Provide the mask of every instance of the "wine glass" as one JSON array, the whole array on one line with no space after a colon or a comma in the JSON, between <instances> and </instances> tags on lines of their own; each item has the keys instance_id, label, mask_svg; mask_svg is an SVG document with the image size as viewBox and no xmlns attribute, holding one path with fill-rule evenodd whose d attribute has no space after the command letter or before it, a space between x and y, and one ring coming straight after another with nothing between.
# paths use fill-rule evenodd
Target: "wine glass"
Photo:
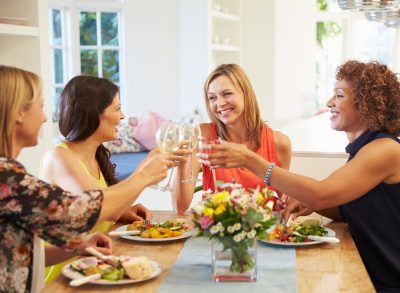
<instances>
[{"instance_id":1,"label":"wine glass","mask_svg":"<svg viewBox=\"0 0 400 293\"><path fill-rule=\"evenodd\" d=\"M209 155L212 151L209 149L202 146L213 144L220 144L221 142L220 138L214 139L208 139L204 137L199 137L198 144L198 146L199 152L204 153L208 153ZM210 168L213 182L214 186L214 193L217 193L218 189L217 188L217 182L215 168L211 167Z\"/></svg>"},{"instance_id":2,"label":"wine glass","mask_svg":"<svg viewBox=\"0 0 400 293\"><path fill-rule=\"evenodd\" d=\"M181 130L180 126L172 122L163 122L160 126L156 133L156 142L161 153L173 153L179 149L181 136ZM168 182L165 186L161 186L157 185L152 187L160 190L161 191L171 191L173 190L170 184L171 179L174 168L172 168L168 181Z\"/></svg>"},{"instance_id":3,"label":"wine glass","mask_svg":"<svg viewBox=\"0 0 400 293\"><path fill-rule=\"evenodd\" d=\"M201 136L201 130L198 122L194 119L190 119L187 123L185 123L181 126L181 130L182 140L188 140L190 141L188 147L188 148L194 150L192 151L197 150L198 141L200 136ZM191 153L188 157L188 167L190 171L190 175L189 178L184 179L180 182L189 183L201 181L200 179L194 178L192 164L192 155Z\"/></svg>"}]
</instances>

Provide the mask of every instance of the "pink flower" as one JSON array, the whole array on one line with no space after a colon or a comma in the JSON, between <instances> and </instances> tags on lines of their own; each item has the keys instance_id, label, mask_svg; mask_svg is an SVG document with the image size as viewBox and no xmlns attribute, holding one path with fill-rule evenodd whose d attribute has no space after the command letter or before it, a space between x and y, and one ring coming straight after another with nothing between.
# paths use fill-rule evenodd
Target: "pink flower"
<instances>
[{"instance_id":1,"label":"pink flower","mask_svg":"<svg viewBox=\"0 0 400 293\"><path fill-rule=\"evenodd\" d=\"M203 230L205 230L213 224L213 219L207 216L202 216L199 221L200 225Z\"/></svg>"},{"instance_id":2,"label":"pink flower","mask_svg":"<svg viewBox=\"0 0 400 293\"><path fill-rule=\"evenodd\" d=\"M0 186L0 199L4 199L11 195L12 194L12 190L11 186L7 184L1 183Z\"/></svg>"}]
</instances>

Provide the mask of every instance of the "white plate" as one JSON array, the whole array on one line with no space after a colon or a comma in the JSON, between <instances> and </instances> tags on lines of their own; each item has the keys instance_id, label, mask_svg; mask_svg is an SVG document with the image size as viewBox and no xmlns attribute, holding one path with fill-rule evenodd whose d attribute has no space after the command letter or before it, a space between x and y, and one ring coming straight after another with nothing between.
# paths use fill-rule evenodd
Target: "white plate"
<instances>
[{"instance_id":1,"label":"white plate","mask_svg":"<svg viewBox=\"0 0 400 293\"><path fill-rule=\"evenodd\" d=\"M282 246L306 246L319 244L324 242L321 241L316 241L310 240L306 242L281 242L277 241L267 240L257 239L260 241L265 243L277 245ZM327 230L327 234L323 236L326 236L331 237L336 236L336 232L331 229L327 228L324 228Z\"/></svg>"},{"instance_id":2,"label":"white plate","mask_svg":"<svg viewBox=\"0 0 400 293\"><path fill-rule=\"evenodd\" d=\"M26 25L28 20L26 18L8 17L0 17L0 23L8 24L21 25Z\"/></svg>"},{"instance_id":3,"label":"white plate","mask_svg":"<svg viewBox=\"0 0 400 293\"><path fill-rule=\"evenodd\" d=\"M122 238L136 241L147 242L164 242L171 241L188 238L189 237L191 237L191 233L189 231L185 231L183 234L178 236L166 238L144 238L139 235L127 235L119 236ZM128 226L129 225L125 225L117 228L116 231L126 231Z\"/></svg>"},{"instance_id":4,"label":"white plate","mask_svg":"<svg viewBox=\"0 0 400 293\"><path fill-rule=\"evenodd\" d=\"M152 274L146 278L142 279L124 279L116 281L110 281L102 279L95 280L88 283L103 285L115 285L126 284L142 282L156 277L157 276L161 273L161 269L158 263L152 260L149 260L151 266L152 266L153 270ZM70 263L65 265L62 270L62 274L68 278L71 279L78 279L84 277L82 274L70 268L70 264L75 263L73 264L77 264L80 262L85 259L92 258L97 258L95 257L84 257L86 258L81 258Z\"/></svg>"}]
</instances>

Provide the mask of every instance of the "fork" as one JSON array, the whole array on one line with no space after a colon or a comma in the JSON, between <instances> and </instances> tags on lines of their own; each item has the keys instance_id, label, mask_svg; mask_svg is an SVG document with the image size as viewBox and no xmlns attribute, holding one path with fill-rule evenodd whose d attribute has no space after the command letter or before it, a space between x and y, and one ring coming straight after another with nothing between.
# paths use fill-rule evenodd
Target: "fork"
<instances>
[{"instance_id":1,"label":"fork","mask_svg":"<svg viewBox=\"0 0 400 293\"><path fill-rule=\"evenodd\" d=\"M145 225L147 225L151 223L152 222L148 219L144 219L144 221L143 221Z\"/></svg>"}]
</instances>

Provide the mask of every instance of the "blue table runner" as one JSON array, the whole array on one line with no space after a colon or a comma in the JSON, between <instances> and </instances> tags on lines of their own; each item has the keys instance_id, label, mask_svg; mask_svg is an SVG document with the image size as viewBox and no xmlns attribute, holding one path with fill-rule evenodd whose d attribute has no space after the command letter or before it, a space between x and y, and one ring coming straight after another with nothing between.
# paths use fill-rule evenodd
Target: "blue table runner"
<instances>
[{"instance_id":1,"label":"blue table runner","mask_svg":"<svg viewBox=\"0 0 400 293\"><path fill-rule=\"evenodd\" d=\"M296 268L295 263L296 253L294 248L290 247L282 247L266 244L258 241L257 246L257 282L224 282L218 283L211 280L211 244L205 237L188 239L185 244L175 263L166 279L159 288L158 292L164 293L177 292L203 293L216 292L222 293L227 292L244 292L293 293L297 292Z\"/></svg>"}]
</instances>

